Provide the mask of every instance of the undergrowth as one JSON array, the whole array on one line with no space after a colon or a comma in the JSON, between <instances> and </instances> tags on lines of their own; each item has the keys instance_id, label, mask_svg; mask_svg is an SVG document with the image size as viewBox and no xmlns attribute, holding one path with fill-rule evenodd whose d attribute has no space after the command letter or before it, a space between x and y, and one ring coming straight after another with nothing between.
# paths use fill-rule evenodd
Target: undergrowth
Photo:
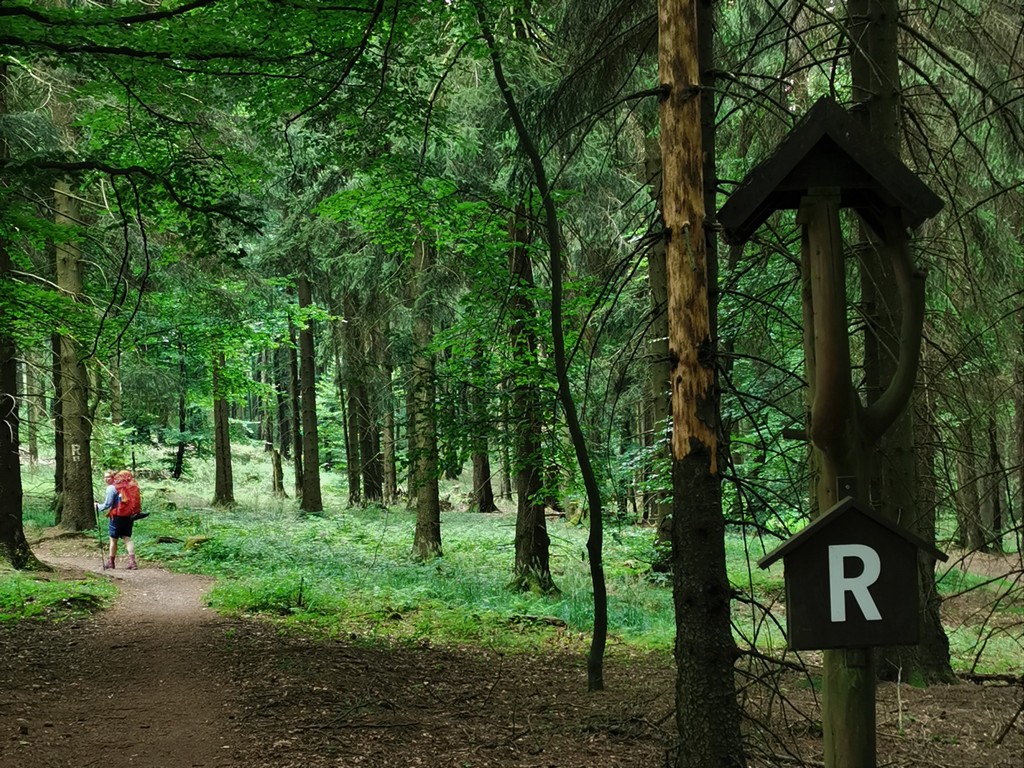
<instances>
[{"instance_id":1,"label":"undergrowth","mask_svg":"<svg viewBox=\"0 0 1024 768\"><path fill-rule=\"evenodd\" d=\"M297 631L315 631L359 642L467 644L505 649L584 648L589 642L593 608L586 550L587 528L563 519L549 520L551 570L559 592L549 595L511 590L515 512L510 503L502 514L484 515L459 511L465 490L451 483L441 491L456 509L442 513L443 557L423 564L412 559L415 514L404 508L347 508L339 476L325 474L323 515L301 516L293 499L276 499L270 492L262 454L255 447L243 446L236 453L236 506L226 510L209 506L213 467L204 461L192 461L190 477L182 481L143 481L144 505L152 516L136 525L135 537L142 562L160 562L173 569L218 577L207 601L220 612L261 615ZM676 631L670 577L651 573L654 531L628 522L610 520L606 527L604 562L609 596L609 649L671 652ZM734 634L739 645L778 655L785 650L782 563L761 571L755 562L779 542L762 542L733 528L726 539L727 575L737 594L733 607ZM1019 592L996 602L989 621L961 622L949 628L955 669L1021 673L1022 610ZM61 611L61 605L99 605L106 596L94 597L94 585L71 583L65 596L41 597L45 585L0 573L0 608L8 619ZM30 538L53 522L46 490L53 484L43 471L27 473L25 526ZM1012 586L951 570L938 583L944 597L969 591L995 599Z\"/></svg>"},{"instance_id":2,"label":"undergrowth","mask_svg":"<svg viewBox=\"0 0 1024 768\"><path fill-rule=\"evenodd\" d=\"M110 581L95 577L71 581L50 580L43 574L0 570L0 622L13 622L32 619L42 619L51 620L86 615L110 604L117 593L117 588Z\"/></svg>"}]
</instances>

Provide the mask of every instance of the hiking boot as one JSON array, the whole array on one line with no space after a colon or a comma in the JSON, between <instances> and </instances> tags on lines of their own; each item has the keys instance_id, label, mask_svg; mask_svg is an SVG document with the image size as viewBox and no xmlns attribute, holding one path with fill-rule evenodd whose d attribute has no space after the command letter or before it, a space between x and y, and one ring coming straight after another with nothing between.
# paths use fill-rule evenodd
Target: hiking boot
<instances>
[{"instance_id":1,"label":"hiking boot","mask_svg":"<svg viewBox=\"0 0 1024 768\"><path fill-rule=\"evenodd\" d=\"M137 570L138 567L135 555L130 555L128 565L126 570Z\"/></svg>"},{"instance_id":2,"label":"hiking boot","mask_svg":"<svg viewBox=\"0 0 1024 768\"><path fill-rule=\"evenodd\" d=\"M115 561L113 557L106 560L103 566L104 570L109 569L115 569Z\"/></svg>"}]
</instances>

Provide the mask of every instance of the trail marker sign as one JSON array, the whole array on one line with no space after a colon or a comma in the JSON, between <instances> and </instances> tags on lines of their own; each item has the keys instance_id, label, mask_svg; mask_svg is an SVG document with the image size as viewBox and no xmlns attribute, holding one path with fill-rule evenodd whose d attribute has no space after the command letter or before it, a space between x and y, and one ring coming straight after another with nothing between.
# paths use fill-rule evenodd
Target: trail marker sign
<instances>
[{"instance_id":1,"label":"trail marker sign","mask_svg":"<svg viewBox=\"0 0 1024 768\"><path fill-rule=\"evenodd\" d=\"M846 497L757 563L765 569L780 558L784 560L788 641L792 649L862 648L880 646L916 644L919 631L918 550L944 562L948 557L932 545L853 498Z\"/></svg>"}]
</instances>

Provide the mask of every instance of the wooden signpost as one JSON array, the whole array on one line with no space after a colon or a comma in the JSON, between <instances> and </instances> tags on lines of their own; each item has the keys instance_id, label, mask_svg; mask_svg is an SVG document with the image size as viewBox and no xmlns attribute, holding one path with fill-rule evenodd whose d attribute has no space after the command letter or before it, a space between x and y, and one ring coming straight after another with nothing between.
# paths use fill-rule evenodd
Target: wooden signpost
<instances>
[{"instance_id":1,"label":"wooden signpost","mask_svg":"<svg viewBox=\"0 0 1024 768\"><path fill-rule=\"evenodd\" d=\"M801 229L805 366L808 385L808 435L815 449L817 508L826 511L811 525L762 561L766 565L781 556L786 560L790 644L797 648L824 648L822 710L825 768L876 768L874 645L915 641L917 629L916 549L924 543L856 500L866 498L873 447L908 405L916 376L924 314L924 275L912 267L907 234L942 209L942 201L858 122L830 98L819 100L770 156L748 174L718 214L727 242L743 243L776 211L795 208ZM879 398L865 407L853 383L847 310L846 268L839 209L853 209L876 235L875 246L891 260L901 302L902 317L896 373Z\"/></svg>"}]
</instances>

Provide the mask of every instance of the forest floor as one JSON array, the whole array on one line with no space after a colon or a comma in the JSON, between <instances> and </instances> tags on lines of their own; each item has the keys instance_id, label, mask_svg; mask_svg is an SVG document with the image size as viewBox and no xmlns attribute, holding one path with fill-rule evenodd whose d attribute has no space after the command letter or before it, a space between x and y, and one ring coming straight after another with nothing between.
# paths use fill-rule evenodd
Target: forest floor
<instances>
[{"instance_id":1,"label":"forest floor","mask_svg":"<svg viewBox=\"0 0 1024 768\"><path fill-rule=\"evenodd\" d=\"M606 692L586 694L582 655L559 650L543 655L504 655L485 649L367 645L284 633L273 623L218 616L201 601L210 581L142 564L139 571L102 571L97 543L80 538L51 538L34 545L37 555L56 569L48 578L76 578L89 571L116 580L121 592L113 607L84 619L0 625L0 766L100 768L312 768L332 766L475 768L479 766L528 766L564 768L668 765L673 743L673 672L669 658L613 652L606 662ZM879 766L1019 768L1024 765L1024 686L966 683L922 689L882 683L878 694ZM749 714L760 723L748 729L752 766L820 764L820 729L814 686L796 672L777 677L772 693L747 696Z\"/></svg>"}]
</instances>

